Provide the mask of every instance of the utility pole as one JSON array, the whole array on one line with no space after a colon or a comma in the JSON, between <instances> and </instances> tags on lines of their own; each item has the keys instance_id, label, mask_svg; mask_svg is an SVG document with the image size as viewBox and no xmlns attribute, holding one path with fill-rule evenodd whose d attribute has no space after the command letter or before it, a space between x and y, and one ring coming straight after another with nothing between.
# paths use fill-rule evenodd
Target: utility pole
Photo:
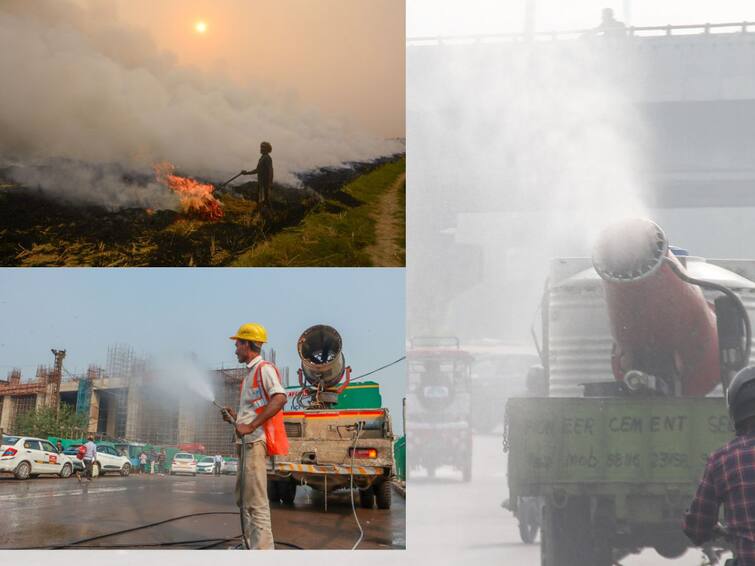
<instances>
[{"instance_id":1,"label":"utility pole","mask_svg":"<svg viewBox=\"0 0 755 566\"><path fill-rule=\"evenodd\" d=\"M53 353L55 361L53 371L47 393L47 406L55 409L57 415L59 409L59 401L60 387L62 376L63 361L66 355L66 350L58 350L52 349L51 352Z\"/></svg>"}]
</instances>

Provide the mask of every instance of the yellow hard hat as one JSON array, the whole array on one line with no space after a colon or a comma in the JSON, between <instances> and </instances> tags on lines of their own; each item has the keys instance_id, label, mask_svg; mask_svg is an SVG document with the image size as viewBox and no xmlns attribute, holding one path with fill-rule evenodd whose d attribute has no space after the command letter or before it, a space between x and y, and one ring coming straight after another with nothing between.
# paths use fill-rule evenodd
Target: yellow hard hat
<instances>
[{"instance_id":1,"label":"yellow hard hat","mask_svg":"<svg viewBox=\"0 0 755 566\"><path fill-rule=\"evenodd\" d=\"M242 325L238 330L235 335L229 338L233 340L243 340L262 343L267 342L267 333L265 328L259 324L255 323L248 323Z\"/></svg>"}]
</instances>

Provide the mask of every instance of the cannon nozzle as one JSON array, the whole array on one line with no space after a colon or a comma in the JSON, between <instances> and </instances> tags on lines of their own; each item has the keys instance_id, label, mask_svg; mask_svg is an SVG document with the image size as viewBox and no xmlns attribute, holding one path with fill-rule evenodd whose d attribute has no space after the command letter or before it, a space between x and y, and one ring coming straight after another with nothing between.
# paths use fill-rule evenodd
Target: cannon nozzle
<instances>
[{"instance_id":1,"label":"cannon nozzle","mask_svg":"<svg viewBox=\"0 0 755 566\"><path fill-rule=\"evenodd\" d=\"M655 223L647 219L637 218L622 221L606 228L600 235L595 246L592 258L594 268L601 278L607 281L633 281L646 277L659 269L668 250L668 241L662 229Z\"/></svg>"},{"instance_id":2,"label":"cannon nozzle","mask_svg":"<svg viewBox=\"0 0 755 566\"><path fill-rule=\"evenodd\" d=\"M344 374L345 368L345 361L342 349L342 340L340 334L332 327L325 325L317 325L309 328L303 332L297 343L297 350L302 363L301 366L303 374L308 383L314 386L322 385L326 387L332 387L339 383Z\"/></svg>"}]
</instances>

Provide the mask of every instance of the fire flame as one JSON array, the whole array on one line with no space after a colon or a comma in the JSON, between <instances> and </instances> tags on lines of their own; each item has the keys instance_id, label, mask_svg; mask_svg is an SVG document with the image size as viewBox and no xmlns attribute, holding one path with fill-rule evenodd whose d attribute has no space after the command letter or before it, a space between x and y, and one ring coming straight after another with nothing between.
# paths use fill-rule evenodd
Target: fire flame
<instances>
[{"instance_id":1,"label":"fire flame","mask_svg":"<svg viewBox=\"0 0 755 566\"><path fill-rule=\"evenodd\" d=\"M165 162L154 165L154 169L157 180L179 195L182 212L191 215L195 215L204 219L213 221L221 219L224 214L221 203L213 195L214 187L210 184L204 184L190 178L174 175L175 168L173 164Z\"/></svg>"}]
</instances>

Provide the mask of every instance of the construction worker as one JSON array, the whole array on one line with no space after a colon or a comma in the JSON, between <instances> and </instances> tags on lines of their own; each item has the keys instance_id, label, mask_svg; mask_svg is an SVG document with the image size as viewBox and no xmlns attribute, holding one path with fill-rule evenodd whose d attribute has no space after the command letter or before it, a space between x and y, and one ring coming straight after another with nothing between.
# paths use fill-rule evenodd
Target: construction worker
<instances>
[{"instance_id":1,"label":"construction worker","mask_svg":"<svg viewBox=\"0 0 755 566\"><path fill-rule=\"evenodd\" d=\"M726 398L731 420L735 425L736 437L722 448L712 454L709 458L695 496L685 516L683 528L685 533L697 546L723 534L734 543L735 565L740 566L755 566L755 524L750 519L755 513L755 366L739 370L729 385ZM718 524L719 509L723 505L727 524L724 528Z\"/></svg>"},{"instance_id":2,"label":"construction worker","mask_svg":"<svg viewBox=\"0 0 755 566\"><path fill-rule=\"evenodd\" d=\"M267 455L287 453L287 441L283 426L282 411L287 399L277 368L271 363L263 360L261 356L262 345L267 341L267 331L257 323L243 324L231 338L236 343L235 354L239 362L245 364L249 370L242 383L238 412L226 407L222 412L223 419L234 424L239 442L239 456L243 466L238 472L236 482L236 503L241 508L244 546L251 549L273 549L274 545L267 489Z\"/></svg>"},{"instance_id":3,"label":"construction worker","mask_svg":"<svg viewBox=\"0 0 755 566\"><path fill-rule=\"evenodd\" d=\"M263 141L260 145L260 151L261 155L258 161L257 167L253 170L249 171L245 170L240 173L243 175L250 175L257 174L258 180L257 204L260 205L263 201L262 197L264 192L264 204L269 207L270 190L272 186L274 174L273 169L273 163L270 154L272 150L272 146L269 142Z\"/></svg>"}]
</instances>

